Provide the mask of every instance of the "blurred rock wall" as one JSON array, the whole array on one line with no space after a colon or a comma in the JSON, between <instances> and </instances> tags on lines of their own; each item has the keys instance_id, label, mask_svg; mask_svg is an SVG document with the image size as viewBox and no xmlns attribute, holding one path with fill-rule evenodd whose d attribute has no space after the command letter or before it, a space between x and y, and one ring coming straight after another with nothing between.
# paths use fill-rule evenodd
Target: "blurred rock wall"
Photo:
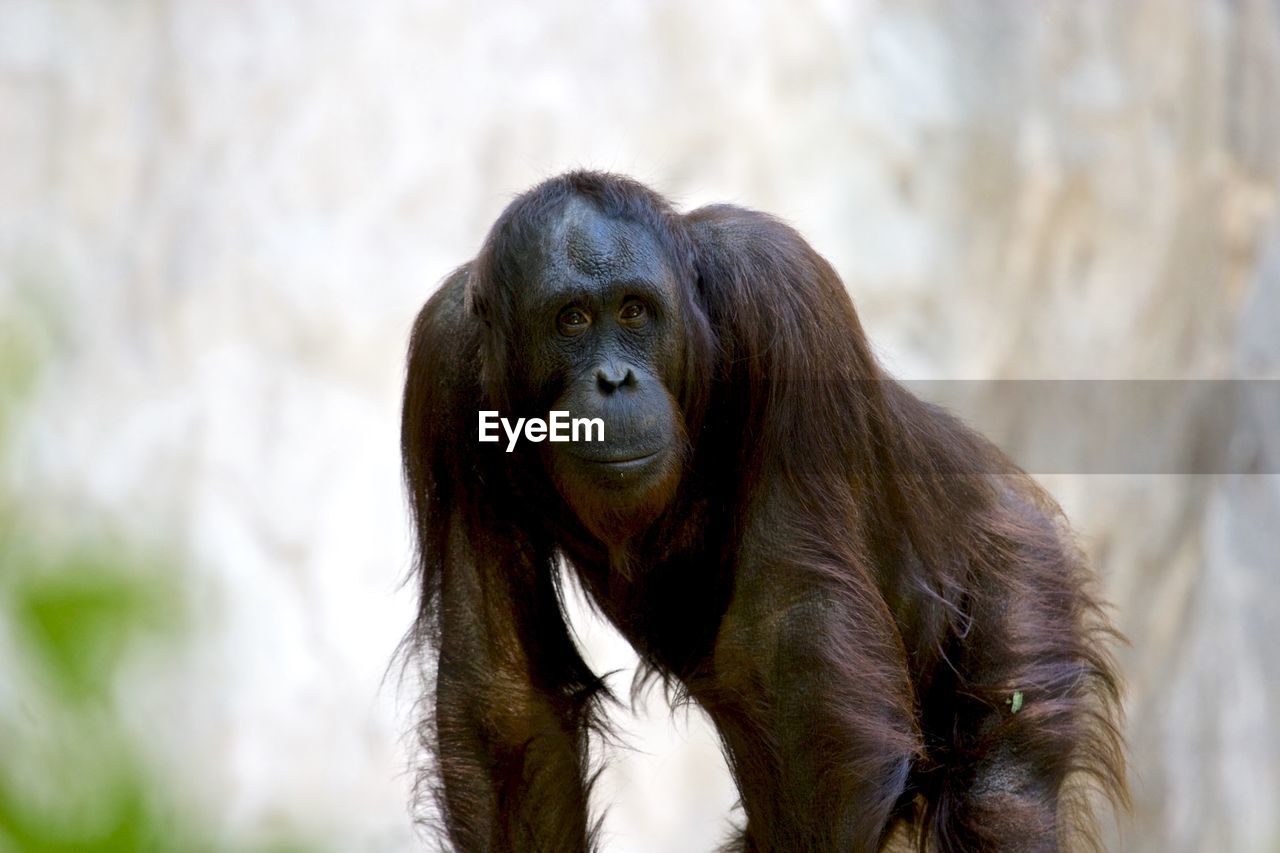
<instances>
[{"instance_id":1,"label":"blurred rock wall","mask_svg":"<svg viewBox=\"0 0 1280 853\"><path fill-rule=\"evenodd\" d=\"M841 271L878 349L898 374L915 378L1140 379L1280 377L1280 3L1270 0L900 2L455 4L385 0L355 5L334 0L0 0L0 310L31 319L42 357L41 383L2 473L53 531L104 524L169 547L197 606L189 649L137 676L123 694L158 762L233 846L295 830L342 850L413 849L403 769L406 698L381 676L413 604L397 583L409 560L395 444L402 349L414 311L448 269L470 256L509 197L545 176L579 165L629 172L687 205L730 200L791 220ZM1047 476L1078 526L1125 629L1135 812L1110 844L1124 850L1266 850L1280 846L1280 624L1280 476L1213 474ZM598 799L623 801L608 816L610 849L706 850L724 830L733 796L705 722L670 724L661 707L629 725L649 751L618 752ZM627 666L630 652L598 623L579 623L596 666ZM993 431L1024 439L1015 410L995 417ZM1278 471L1280 421L1258 456ZM1186 423L1187 451L1218 438Z\"/></svg>"}]
</instances>

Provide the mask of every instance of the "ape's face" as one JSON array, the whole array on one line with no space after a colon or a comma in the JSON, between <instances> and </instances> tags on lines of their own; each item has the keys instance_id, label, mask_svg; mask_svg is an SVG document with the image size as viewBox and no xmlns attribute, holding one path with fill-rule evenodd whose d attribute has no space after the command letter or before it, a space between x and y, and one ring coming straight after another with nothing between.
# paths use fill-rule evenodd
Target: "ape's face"
<instances>
[{"instance_id":1,"label":"ape's face","mask_svg":"<svg viewBox=\"0 0 1280 853\"><path fill-rule=\"evenodd\" d=\"M601 418L604 423L604 440L542 444L543 460L557 488L583 523L604 541L622 541L652 521L667 504L678 483L685 444L683 419L671 389L677 387L683 356L684 320L677 288L689 285L679 282L656 239L642 225L605 218L590 203L574 199L527 260L525 280L514 297L517 347L527 387L540 389L549 409L569 411L571 418Z\"/></svg>"}]
</instances>

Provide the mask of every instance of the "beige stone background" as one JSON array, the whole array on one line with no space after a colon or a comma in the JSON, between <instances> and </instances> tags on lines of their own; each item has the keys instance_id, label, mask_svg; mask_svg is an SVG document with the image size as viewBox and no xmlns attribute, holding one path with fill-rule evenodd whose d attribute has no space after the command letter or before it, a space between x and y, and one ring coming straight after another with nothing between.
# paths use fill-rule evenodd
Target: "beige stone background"
<instances>
[{"instance_id":1,"label":"beige stone background","mask_svg":"<svg viewBox=\"0 0 1280 853\"><path fill-rule=\"evenodd\" d=\"M0 0L0 309L35 328L42 361L38 384L5 454L3 477L51 537L91 525L167 549L193 608L186 641L135 669L119 698L170 794L209 821L228 850L290 832L328 850L418 850L407 812L404 731L413 693L382 677L413 604L397 583L409 561L396 446L402 351L413 313L448 269L470 256L504 203L540 178L580 164L633 174L686 205L733 200L791 220L840 270L877 348L899 374L919 378L1280 378L1280 3L1270 0L1114 0L450 3L421 0ZM1123 651L1136 810L1107 834L1110 848L1137 851L1280 851L1280 476L1207 474L1047 476L1077 525L1132 645ZM633 749L618 752L597 793L609 850L709 850L731 820L733 795L710 733L696 714L671 720L658 699L628 727ZM577 620L594 665L627 667L630 651L601 625ZM1280 470L1280 421L1259 452Z\"/></svg>"}]
</instances>

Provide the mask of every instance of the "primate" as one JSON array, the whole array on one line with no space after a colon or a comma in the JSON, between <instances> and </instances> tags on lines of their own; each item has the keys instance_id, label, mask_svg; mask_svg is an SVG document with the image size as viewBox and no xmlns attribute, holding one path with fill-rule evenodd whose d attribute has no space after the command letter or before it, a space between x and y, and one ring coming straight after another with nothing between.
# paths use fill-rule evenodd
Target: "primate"
<instances>
[{"instance_id":1,"label":"primate","mask_svg":"<svg viewBox=\"0 0 1280 853\"><path fill-rule=\"evenodd\" d=\"M436 679L420 734L434 758L424 780L436 798L448 843L464 851L579 851L596 846L587 806L586 744L610 691L580 656L562 615L560 560L636 650L645 669L705 709L718 730L747 821L731 848L755 851L874 851L893 843L930 851L1061 850L1092 837L1086 787L1125 801L1117 674L1108 650L1113 633L1092 591L1093 580L1054 501L989 443L940 409L917 399L882 372L837 273L794 230L768 215L720 204L681 214L652 190L624 177L580 170L548 180L515 199L496 221L476 257L450 275L421 311L412 330L403 408L402 454L417 535L420 602L409 645L436 662ZM603 440L480 442L476 425L481 409L514 421L559 412L604 422Z\"/></svg>"}]
</instances>

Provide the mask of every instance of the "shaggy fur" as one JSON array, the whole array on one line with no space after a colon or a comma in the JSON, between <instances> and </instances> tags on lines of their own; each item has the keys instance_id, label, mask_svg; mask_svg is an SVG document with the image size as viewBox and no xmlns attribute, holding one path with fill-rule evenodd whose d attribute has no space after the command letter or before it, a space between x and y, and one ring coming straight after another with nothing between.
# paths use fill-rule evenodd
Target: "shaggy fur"
<instances>
[{"instance_id":1,"label":"shaggy fur","mask_svg":"<svg viewBox=\"0 0 1280 853\"><path fill-rule=\"evenodd\" d=\"M1093 787L1119 805L1125 801L1117 674L1106 647L1114 636L1057 504L994 447L942 411L913 397L881 371L835 270L794 231L768 215L719 205L681 215L650 189L617 176L579 171L552 179L516 199L497 221L477 258L451 275L423 309L413 329L403 410L402 451L417 535L420 605L408 648L435 663L436 680L419 734L434 760L422 773L423 792L434 792L446 840L460 850L575 851L597 843L587 815L586 743L608 691L579 655L562 616L557 560L564 557L596 604L633 644L648 670L706 709L721 735L748 822L732 848L755 851L872 850L905 843L922 851L1060 850L1090 843L1093 824L1085 789ZM531 253L571 198L656 237L681 284L682 368L666 385L684 423L680 475L651 495L621 546L598 536L619 508L573 512L534 448L512 453L475 441L476 408L517 409L545 398L550 381L522 358L531 330L511 308Z\"/></svg>"}]
</instances>

